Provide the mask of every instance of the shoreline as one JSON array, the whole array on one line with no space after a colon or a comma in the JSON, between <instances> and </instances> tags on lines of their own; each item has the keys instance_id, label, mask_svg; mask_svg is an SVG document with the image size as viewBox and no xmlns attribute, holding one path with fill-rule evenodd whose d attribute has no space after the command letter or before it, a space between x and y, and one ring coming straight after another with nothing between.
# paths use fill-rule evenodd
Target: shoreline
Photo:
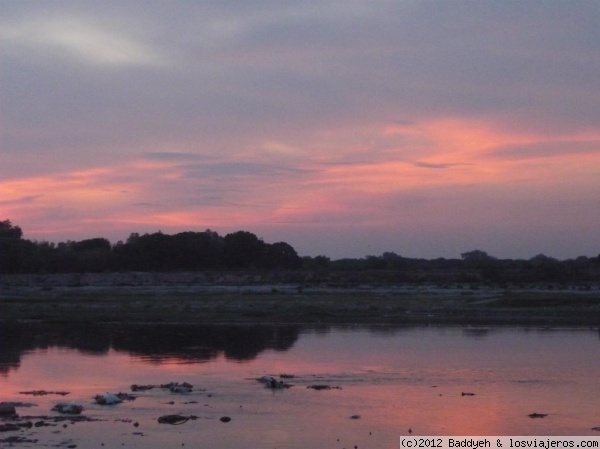
<instances>
[{"instance_id":1,"label":"shoreline","mask_svg":"<svg viewBox=\"0 0 600 449\"><path fill-rule=\"evenodd\" d=\"M428 284L368 285L336 286L329 283L286 283L249 274L148 273L107 273L103 274L36 275L14 275L0 277L0 321L31 321L47 323L67 323L228 324L419 325L511 325L600 327L600 293L597 289L582 290L575 287L560 289L504 287L473 285L444 286Z\"/></svg>"}]
</instances>

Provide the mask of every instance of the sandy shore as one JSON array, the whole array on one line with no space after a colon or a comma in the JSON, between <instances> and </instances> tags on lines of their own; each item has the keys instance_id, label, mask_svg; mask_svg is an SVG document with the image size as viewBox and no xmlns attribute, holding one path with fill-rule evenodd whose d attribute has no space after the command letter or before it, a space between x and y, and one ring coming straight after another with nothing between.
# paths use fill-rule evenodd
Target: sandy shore
<instances>
[{"instance_id":1,"label":"sandy shore","mask_svg":"<svg viewBox=\"0 0 600 449\"><path fill-rule=\"evenodd\" d=\"M33 320L45 322L146 323L179 323L244 324L248 323L303 324L453 324L477 325L511 324L600 326L600 292L596 289L581 290L575 287L552 288L537 286L524 288L475 285L378 285L333 286L321 283L302 283L278 282L276 278L249 274L212 275L193 273L161 274L147 273L118 273L112 274L27 275L3 276L0 280L0 320Z\"/></svg>"}]
</instances>

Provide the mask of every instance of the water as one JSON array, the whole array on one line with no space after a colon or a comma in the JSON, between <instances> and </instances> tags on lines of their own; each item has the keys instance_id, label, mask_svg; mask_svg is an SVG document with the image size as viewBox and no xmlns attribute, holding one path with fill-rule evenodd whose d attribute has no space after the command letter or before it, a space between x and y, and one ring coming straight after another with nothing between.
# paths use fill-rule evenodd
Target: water
<instances>
[{"instance_id":1,"label":"water","mask_svg":"<svg viewBox=\"0 0 600 449\"><path fill-rule=\"evenodd\" d=\"M0 434L0 439L18 434L38 443L19 443L19 447L69 446L75 443L79 447L192 448L398 448L398 437L411 430L416 435L598 435L591 427L600 426L600 341L597 329L551 330L508 328L479 329L452 327L377 328L221 327L178 327L88 328L7 329L0 343L0 400L36 403L34 407L17 409L20 415L57 416L49 410L58 402L72 401L85 406L84 415L100 421L42 427ZM173 381L194 384L194 391L183 396L158 388L138 393L136 400L113 406L95 405L91 397L108 392L129 391L130 384L163 384ZM293 375L290 389L271 391L253 379L284 373ZM168 414L194 415L198 418L176 426L157 423L157 417ZM69 396L28 396L18 392L42 389L50 391L69 390ZM318 391L306 387L316 383L340 388ZM528 418L529 413L547 413L546 418ZM232 419L227 424L218 420L225 415Z\"/></svg>"}]
</instances>

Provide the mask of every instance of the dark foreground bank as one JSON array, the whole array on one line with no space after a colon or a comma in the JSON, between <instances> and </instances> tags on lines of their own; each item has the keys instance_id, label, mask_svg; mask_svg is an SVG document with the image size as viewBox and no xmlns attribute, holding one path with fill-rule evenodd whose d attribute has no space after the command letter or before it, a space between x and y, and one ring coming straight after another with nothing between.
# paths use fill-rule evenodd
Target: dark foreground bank
<instances>
[{"instance_id":1,"label":"dark foreground bank","mask_svg":"<svg viewBox=\"0 0 600 449\"><path fill-rule=\"evenodd\" d=\"M440 324L484 325L600 326L600 290L592 288L583 290L575 287L555 288L551 286L503 287L467 284L441 285L366 285L345 286L321 284L297 284L270 282L247 275L225 275L211 279L192 273L164 274L128 273L123 274L67 275L23 275L4 277L0 280L0 320L5 322L29 320L52 323L174 323L236 324L268 323L273 324Z\"/></svg>"}]
</instances>

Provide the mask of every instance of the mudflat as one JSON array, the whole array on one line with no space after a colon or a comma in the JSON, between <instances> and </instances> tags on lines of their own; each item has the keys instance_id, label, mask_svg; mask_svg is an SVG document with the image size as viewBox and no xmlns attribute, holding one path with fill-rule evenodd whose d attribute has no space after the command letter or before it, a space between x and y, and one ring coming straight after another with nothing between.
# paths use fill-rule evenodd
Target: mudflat
<instances>
[{"instance_id":1,"label":"mudflat","mask_svg":"<svg viewBox=\"0 0 600 449\"><path fill-rule=\"evenodd\" d=\"M434 285L430 284L408 285L336 285L329 282L292 282L288 279L253 274L143 273L101 273L103 274L5 275L0 279L0 321L33 321L53 323L166 323L245 324L259 323L272 324L408 324L514 325L569 326L600 326L600 290L596 287L583 289L576 286L499 286L470 284Z\"/></svg>"}]
</instances>

